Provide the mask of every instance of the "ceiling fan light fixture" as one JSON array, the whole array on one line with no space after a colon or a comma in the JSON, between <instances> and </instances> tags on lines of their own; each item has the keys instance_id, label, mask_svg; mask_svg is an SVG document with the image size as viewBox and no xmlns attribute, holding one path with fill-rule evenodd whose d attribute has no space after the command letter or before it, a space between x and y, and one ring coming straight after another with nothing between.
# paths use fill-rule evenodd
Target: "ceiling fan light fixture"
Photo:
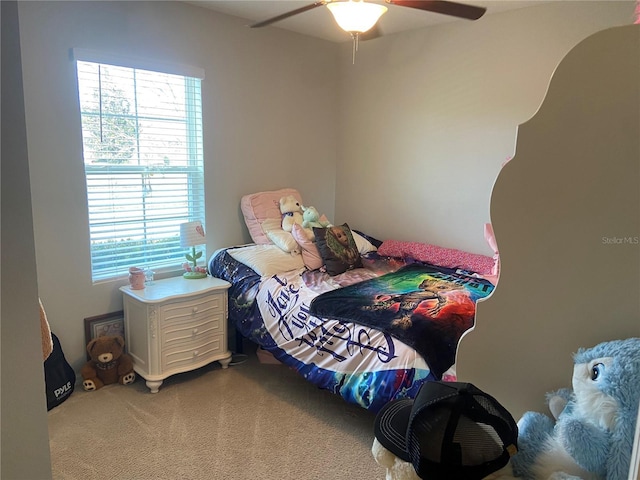
<instances>
[{"instance_id":1,"label":"ceiling fan light fixture","mask_svg":"<svg viewBox=\"0 0 640 480\"><path fill-rule=\"evenodd\" d=\"M363 33L372 28L383 14L387 11L387 7L378 4L365 2L362 0L349 0L340 2L331 2L326 5L333 15L336 22L342 29L350 33Z\"/></svg>"}]
</instances>

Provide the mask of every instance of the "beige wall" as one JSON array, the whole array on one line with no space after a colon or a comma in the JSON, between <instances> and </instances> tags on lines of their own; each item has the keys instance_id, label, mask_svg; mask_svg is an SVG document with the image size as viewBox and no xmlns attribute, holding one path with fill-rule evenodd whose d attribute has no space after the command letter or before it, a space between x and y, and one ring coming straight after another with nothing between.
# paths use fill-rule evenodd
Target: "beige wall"
<instances>
[{"instance_id":1,"label":"beige wall","mask_svg":"<svg viewBox=\"0 0 640 480\"><path fill-rule=\"evenodd\" d=\"M17 6L15 2L2 1L1 5L2 33L1 72L2 101L1 194L2 210L1 315L2 319L0 409L1 436L0 441L0 477L9 480L49 479L51 472L47 427L47 419L38 306L38 296L29 179L29 172L20 62L20 51Z\"/></svg>"},{"instance_id":2,"label":"beige wall","mask_svg":"<svg viewBox=\"0 0 640 480\"><path fill-rule=\"evenodd\" d=\"M341 45L340 77L341 83L339 155L336 189L336 220L350 222L375 236L433 243L479 253L492 254L483 238L483 224L489 221L489 201L493 183L504 161L514 154L516 127L534 114L543 98L551 75L558 63L569 50L588 35L611 26L633 23L634 2L563 1L486 16L475 22L462 22L385 37L361 43L355 66L351 64L350 44Z\"/></svg>"},{"instance_id":3,"label":"beige wall","mask_svg":"<svg viewBox=\"0 0 640 480\"><path fill-rule=\"evenodd\" d=\"M69 50L75 47L197 66L206 70L202 83L208 252L227 245L250 241L239 211L240 196L260 190L296 185L322 211L333 216L336 151L335 142L336 97L333 86L336 72L337 48L335 44L274 29L258 31L246 28L244 21L190 5L173 2L114 2L19 2L27 128L39 288L54 331L60 338L70 362L77 370L85 360L83 318L123 309L118 287L126 283L125 272L120 280L91 284L85 182L83 173L81 135L74 62L70 59Z\"/></svg>"},{"instance_id":4,"label":"beige wall","mask_svg":"<svg viewBox=\"0 0 640 480\"><path fill-rule=\"evenodd\" d=\"M640 127L640 25L601 31L578 44L563 60L556 70L543 103L534 117L519 127L516 156L501 172L493 190L491 212L501 260L500 282L492 295L478 304L476 328L462 339L457 363L459 377L488 389L518 418L525 410L545 411L545 392L570 386L573 368L572 354L582 347L590 347L604 341L640 336L640 143L637 138Z\"/></svg>"}]
</instances>

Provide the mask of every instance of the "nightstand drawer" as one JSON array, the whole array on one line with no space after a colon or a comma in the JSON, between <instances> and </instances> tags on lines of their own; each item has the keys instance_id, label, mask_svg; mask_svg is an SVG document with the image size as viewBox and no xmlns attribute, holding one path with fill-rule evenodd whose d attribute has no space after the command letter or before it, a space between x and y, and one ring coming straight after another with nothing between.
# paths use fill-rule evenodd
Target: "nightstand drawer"
<instances>
[{"instance_id":1,"label":"nightstand drawer","mask_svg":"<svg viewBox=\"0 0 640 480\"><path fill-rule=\"evenodd\" d=\"M162 341L166 348L170 348L173 343L180 342L198 342L203 338L223 334L225 316L223 312L219 312L213 316L193 319L182 322L178 321L163 325L162 330Z\"/></svg>"},{"instance_id":2,"label":"nightstand drawer","mask_svg":"<svg viewBox=\"0 0 640 480\"><path fill-rule=\"evenodd\" d=\"M167 370L182 369L198 363L207 362L208 359L222 352L226 351L226 339L224 335L219 335L215 336L209 336L201 339L197 342L177 342L169 348L168 345L162 357L162 368Z\"/></svg>"},{"instance_id":3,"label":"nightstand drawer","mask_svg":"<svg viewBox=\"0 0 640 480\"><path fill-rule=\"evenodd\" d=\"M224 315L224 298L220 295L216 295L193 300L195 301L170 303L165 306L163 310L163 326L191 323L197 323L212 316L218 317Z\"/></svg>"}]
</instances>

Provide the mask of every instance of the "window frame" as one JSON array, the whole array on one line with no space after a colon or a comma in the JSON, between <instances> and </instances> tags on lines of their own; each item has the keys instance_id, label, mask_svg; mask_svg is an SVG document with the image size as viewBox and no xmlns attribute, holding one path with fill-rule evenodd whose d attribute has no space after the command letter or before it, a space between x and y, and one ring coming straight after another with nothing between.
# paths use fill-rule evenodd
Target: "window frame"
<instances>
[{"instance_id":1,"label":"window frame","mask_svg":"<svg viewBox=\"0 0 640 480\"><path fill-rule=\"evenodd\" d=\"M179 247L179 223L197 220L205 223L204 154L201 82L204 78L204 70L196 67L152 61L82 49L72 49L72 57L74 61L76 85L78 95L80 124L83 129L85 116L80 101L80 83L78 62L87 62L131 69L148 71L185 77L186 136L195 141L187 141L186 165L174 165L156 166L152 165L98 164L85 163L84 139L82 135L83 165L86 185L87 217L89 228L88 235L92 280L94 284L121 278L127 275L129 266L149 267L159 273L178 270L184 259L185 250ZM175 237L175 241L167 242L163 247L171 259L163 261L144 258L151 247L145 231L143 243L147 246L141 250L139 259L128 261L126 267L122 264L126 258L127 252L115 257L121 267L100 267L100 252L95 247L96 239L101 237L91 230L96 223L91 218L97 214L91 208L89 195L91 191L89 183L103 175L140 175L141 180L147 175L160 173L178 178L185 174L187 186L181 190L185 193L183 201L188 215L178 215L175 231L163 240ZM139 219L142 224L147 224L149 217L145 212ZM132 244L136 241L125 241L114 236L112 240ZM194 183L198 191L195 195L191 193ZM136 141L140 140L140 133L136 131ZM188 101L189 94L197 97ZM187 86L190 81L199 83ZM134 118L139 118L137 111ZM135 256L136 251L130 253Z\"/></svg>"}]
</instances>

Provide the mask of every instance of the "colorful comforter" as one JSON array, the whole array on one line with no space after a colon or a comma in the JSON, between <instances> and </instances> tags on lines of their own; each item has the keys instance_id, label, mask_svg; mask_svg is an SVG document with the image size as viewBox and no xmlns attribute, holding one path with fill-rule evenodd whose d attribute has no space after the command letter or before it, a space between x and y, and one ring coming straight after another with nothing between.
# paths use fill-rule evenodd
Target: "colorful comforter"
<instances>
[{"instance_id":1,"label":"colorful comforter","mask_svg":"<svg viewBox=\"0 0 640 480\"><path fill-rule=\"evenodd\" d=\"M223 250L214 254L209 263L211 273L232 283L229 293L229 317L240 333L270 352L281 362L295 369L308 381L341 396L347 401L376 412L391 399L415 396L424 381L455 379L455 352L460 335L474 324L475 301L491 293L491 283L454 270L417 263L405 267L405 261L371 254L363 258L364 267L333 277L318 271L288 271L264 279Z\"/></svg>"},{"instance_id":2,"label":"colorful comforter","mask_svg":"<svg viewBox=\"0 0 640 480\"><path fill-rule=\"evenodd\" d=\"M441 377L455 362L456 347L463 333L473 326L476 301L491 292L493 285L486 280L460 275L453 270L420 263L416 263L387 274L346 287L324 293L312 300L309 311L313 316L353 322L381 330L415 349L427 362L436 377Z\"/></svg>"}]
</instances>

